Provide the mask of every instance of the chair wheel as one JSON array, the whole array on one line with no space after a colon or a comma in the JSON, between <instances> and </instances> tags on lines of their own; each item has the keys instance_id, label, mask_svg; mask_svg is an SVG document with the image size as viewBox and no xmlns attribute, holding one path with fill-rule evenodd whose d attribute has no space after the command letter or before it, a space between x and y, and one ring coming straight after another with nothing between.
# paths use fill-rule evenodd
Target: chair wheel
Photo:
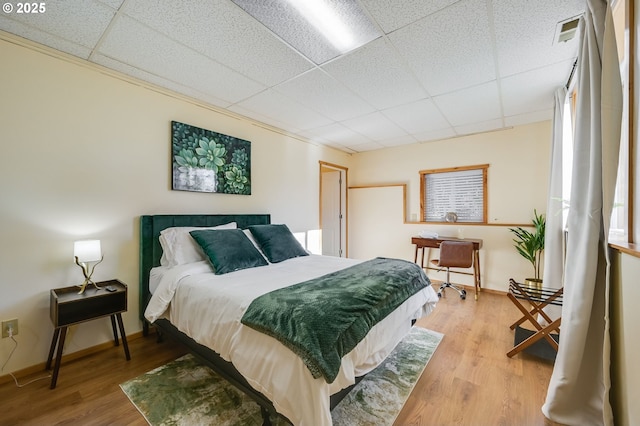
<instances>
[{"instance_id":1,"label":"chair wheel","mask_svg":"<svg viewBox=\"0 0 640 426\"><path fill-rule=\"evenodd\" d=\"M460 297L463 301L464 300L466 299L466 295L465 294L461 294Z\"/></svg>"},{"instance_id":2,"label":"chair wheel","mask_svg":"<svg viewBox=\"0 0 640 426\"><path fill-rule=\"evenodd\" d=\"M440 292L437 293L438 298L441 298L442 297L442 293Z\"/></svg>"}]
</instances>

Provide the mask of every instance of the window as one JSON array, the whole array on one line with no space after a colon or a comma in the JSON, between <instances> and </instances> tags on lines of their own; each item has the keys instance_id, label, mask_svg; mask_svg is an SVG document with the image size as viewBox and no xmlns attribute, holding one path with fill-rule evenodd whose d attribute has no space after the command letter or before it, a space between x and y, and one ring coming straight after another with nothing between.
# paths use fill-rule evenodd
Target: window
<instances>
[{"instance_id":1,"label":"window","mask_svg":"<svg viewBox=\"0 0 640 426\"><path fill-rule=\"evenodd\" d=\"M453 222L486 223L487 211L487 172L489 164L472 166L420 171L421 209L421 216L423 222Z\"/></svg>"}]
</instances>

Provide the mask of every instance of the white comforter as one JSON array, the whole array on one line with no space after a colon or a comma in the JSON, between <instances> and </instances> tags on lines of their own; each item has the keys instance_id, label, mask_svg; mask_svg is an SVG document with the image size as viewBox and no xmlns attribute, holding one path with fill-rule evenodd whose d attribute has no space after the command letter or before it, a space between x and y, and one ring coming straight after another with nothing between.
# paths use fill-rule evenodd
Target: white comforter
<instances>
[{"instance_id":1,"label":"white comforter","mask_svg":"<svg viewBox=\"0 0 640 426\"><path fill-rule=\"evenodd\" d=\"M354 383L355 378L370 371L382 362L410 328L409 320L429 314L439 298L430 286L418 292L382 321L373 327L365 338L348 354L343 357L340 373L333 383L327 384L324 378L315 379L300 358L275 339L241 324L240 319L253 299L268 292L329 273L356 264L357 260L325 256L309 255L266 266L247 269L223 275L215 275L208 262L203 261L161 270L159 283L145 312L145 317L152 322L161 317L167 317L180 330L198 342L210 348L232 363L254 388L272 401L277 411L297 425L332 425L328 396Z\"/></svg>"}]
</instances>

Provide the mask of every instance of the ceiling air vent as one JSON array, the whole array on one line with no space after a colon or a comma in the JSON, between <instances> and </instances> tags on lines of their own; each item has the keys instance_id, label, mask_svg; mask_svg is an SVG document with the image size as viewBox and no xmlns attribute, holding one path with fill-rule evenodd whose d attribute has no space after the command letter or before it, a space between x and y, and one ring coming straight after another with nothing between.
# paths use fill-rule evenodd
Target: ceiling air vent
<instances>
[{"instance_id":1,"label":"ceiling air vent","mask_svg":"<svg viewBox=\"0 0 640 426\"><path fill-rule=\"evenodd\" d=\"M556 43L566 42L574 38L578 29L578 26L580 17L578 16L559 22L556 27L556 36L554 39Z\"/></svg>"}]
</instances>

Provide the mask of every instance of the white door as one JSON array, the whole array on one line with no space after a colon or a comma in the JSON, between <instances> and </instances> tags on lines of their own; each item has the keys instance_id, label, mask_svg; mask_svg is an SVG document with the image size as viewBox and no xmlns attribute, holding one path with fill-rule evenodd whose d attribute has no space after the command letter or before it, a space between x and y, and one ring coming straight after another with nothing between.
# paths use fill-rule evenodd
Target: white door
<instances>
[{"instance_id":1,"label":"white door","mask_svg":"<svg viewBox=\"0 0 640 426\"><path fill-rule=\"evenodd\" d=\"M346 256L346 252L344 249L346 236L345 229L344 201L345 188L344 170L331 168L321 165L321 220L322 242L322 254L327 255L341 257Z\"/></svg>"}]
</instances>

